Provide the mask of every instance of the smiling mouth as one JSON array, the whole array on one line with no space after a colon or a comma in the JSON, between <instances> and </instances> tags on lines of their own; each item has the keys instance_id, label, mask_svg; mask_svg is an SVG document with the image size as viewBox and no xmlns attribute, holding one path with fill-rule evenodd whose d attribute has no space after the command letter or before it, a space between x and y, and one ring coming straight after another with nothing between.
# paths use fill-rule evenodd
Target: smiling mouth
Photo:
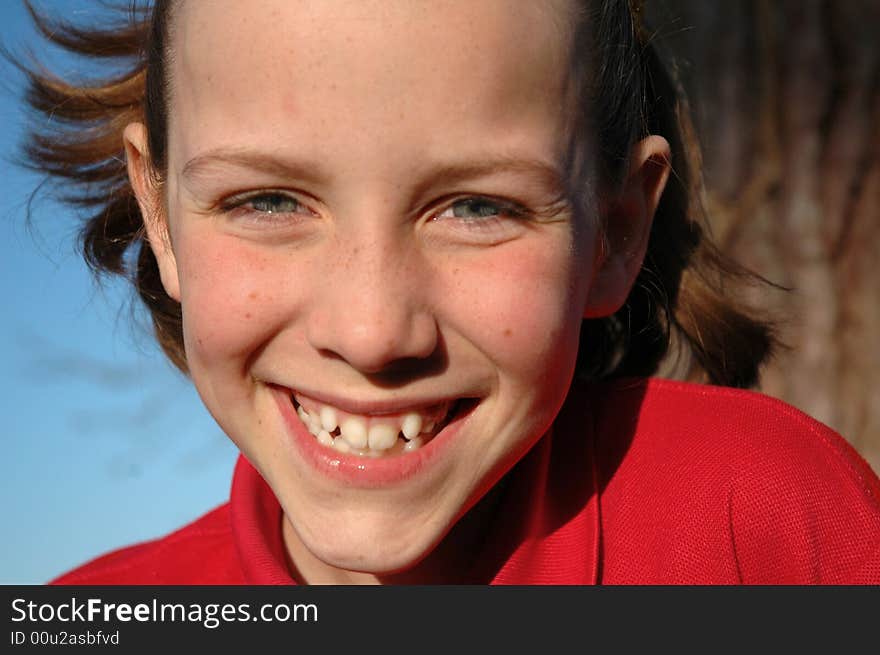
<instances>
[{"instance_id":1,"label":"smiling mouth","mask_svg":"<svg viewBox=\"0 0 880 655\"><path fill-rule=\"evenodd\" d=\"M320 444L341 453L352 454L364 457L381 457L398 456L418 450L429 442L451 422L471 401L464 399L443 402L396 413L368 414L354 414L304 396L294 391L289 396L301 422Z\"/></svg>"}]
</instances>

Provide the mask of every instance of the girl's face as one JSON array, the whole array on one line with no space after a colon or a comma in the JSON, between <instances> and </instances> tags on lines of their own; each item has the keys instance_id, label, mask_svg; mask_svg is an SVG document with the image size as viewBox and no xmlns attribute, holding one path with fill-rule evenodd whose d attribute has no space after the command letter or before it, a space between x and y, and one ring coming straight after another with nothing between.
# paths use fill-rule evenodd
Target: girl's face
<instances>
[{"instance_id":1,"label":"girl's face","mask_svg":"<svg viewBox=\"0 0 880 655\"><path fill-rule=\"evenodd\" d=\"M580 323L595 290L596 234L587 224L577 226L565 199L563 112L567 51L561 8L542 3L458 0L439 2L339 0L320 2L269 0L254 4L231 1L181 3L173 17L168 172L163 190L171 248L154 222L150 229L166 289L182 303L186 352L193 380L212 415L272 486L286 514L285 540L300 574L311 581L332 580L341 571L388 573L411 568L436 546L461 516L547 431L563 401L573 373ZM127 135L140 150L137 129Z\"/></svg>"}]
</instances>

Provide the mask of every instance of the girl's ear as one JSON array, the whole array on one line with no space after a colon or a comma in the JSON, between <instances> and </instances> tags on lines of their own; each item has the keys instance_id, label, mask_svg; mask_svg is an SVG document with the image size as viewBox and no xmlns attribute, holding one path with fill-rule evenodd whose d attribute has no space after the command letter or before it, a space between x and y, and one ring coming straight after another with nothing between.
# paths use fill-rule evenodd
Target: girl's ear
<instances>
[{"instance_id":1,"label":"girl's ear","mask_svg":"<svg viewBox=\"0 0 880 655\"><path fill-rule=\"evenodd\" d=\"M150 165L146 129L142 123L131 123L124 129L123 138L127 161L127 169L130 182L138 202L145 228L149 245L155 256L158 263L161 280L167 295L180 302L180 293L177 266L171 243L166 213L160 190L156 185L149 169Z\"/></svg>"},{"instance_id":2,"label":"girl's ear","mask_svg":"<svg viewBox=\"0 0 880 655\"><path fill-rule=\"evenodd\" d=\"M649 239L652 220L670 172L670 146L664 137L651 135L633 146L627 178L620 192L613 197L603 200L601 208L604 230L604 237L597 255L593 283L588 295L584 318L598 318L611 315L623 305L641 269Z\"/></svg>"}]
</instances>

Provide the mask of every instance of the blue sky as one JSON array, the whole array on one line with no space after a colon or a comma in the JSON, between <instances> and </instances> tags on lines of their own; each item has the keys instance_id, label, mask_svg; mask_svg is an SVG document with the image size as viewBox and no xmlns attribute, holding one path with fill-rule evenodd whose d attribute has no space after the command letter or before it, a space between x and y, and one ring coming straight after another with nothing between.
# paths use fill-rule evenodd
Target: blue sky
<instances>
[{"instance_id":1,"label":"blue sky","mask_svg":"<svg viewBox=\"0 0 880 655\"><path fill-rule=\"evenodd\" d=\"M38 194L29 227L25 218L28 198L42 178L11 164L26 121L21 99L21 77L4 61L0 61L0 286L4 307L0 330L0 355L5 373L0 379L0 393L6 418L2 436L6 450L0 466L0 525L0 584L40 584L71 567L115 547L164 534L226 500L236 451L208 414L189 382L166 362L154 344L142 315L133 321L130 290L113 280L97 286L76 251L77 214ZM39 53L45 50L35 37L19 0L0 1L0 42L17 53L29 44ZM101 10L93 0L38 0L36 4L87 21ZM53 55L52 64L63 72L83 70L81 64Z\"/></svg>"}]
</instances>

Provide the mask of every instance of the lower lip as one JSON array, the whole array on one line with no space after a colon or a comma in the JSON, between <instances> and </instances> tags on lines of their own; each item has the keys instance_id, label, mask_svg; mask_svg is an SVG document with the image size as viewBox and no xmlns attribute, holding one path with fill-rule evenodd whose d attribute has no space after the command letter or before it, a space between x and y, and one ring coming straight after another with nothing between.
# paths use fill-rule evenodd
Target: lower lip
<instances>
[{"instance_id":1,"label":"lower lip","mask_svg":"<svg viewBox=\"0 0 880 655\"><path fill-rule=\"evenodd\" d=\"M307 430L297 415L292 402L290 389L272 386L272 391L293 442L309 464L320 473L332 479L350 486L365 488L385 487L406 481L437 465L444 457L450 445L470 414L470 410L456 417L429 441L417 450L393 456L372 458L338 452L324 446Z\"/></svg>"}]
</instances>

